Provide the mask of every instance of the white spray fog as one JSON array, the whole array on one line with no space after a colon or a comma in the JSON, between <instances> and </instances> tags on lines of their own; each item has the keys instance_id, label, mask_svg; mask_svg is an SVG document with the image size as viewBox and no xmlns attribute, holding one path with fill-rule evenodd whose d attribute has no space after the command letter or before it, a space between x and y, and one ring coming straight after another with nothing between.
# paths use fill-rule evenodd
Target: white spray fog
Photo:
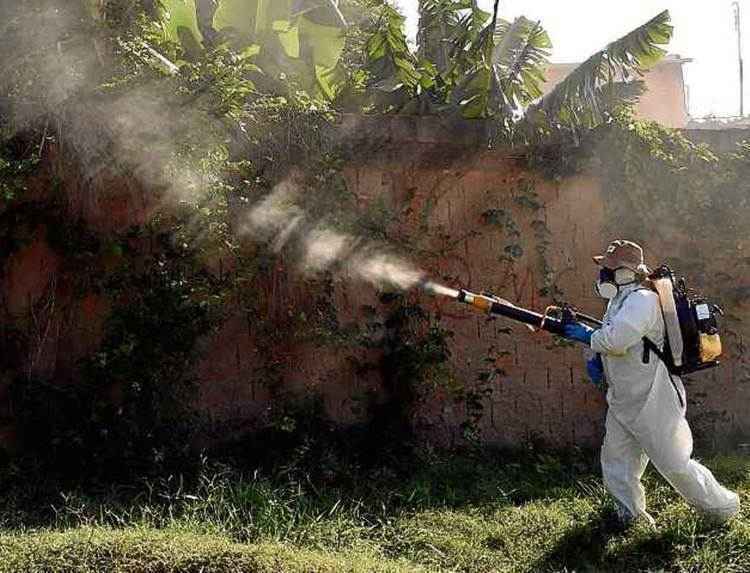
<instances>
[{"instance_id":1,"label":"white spray fog","mask_svg":"<svg viewBox=\"0 0 750 573\"><path fill-rule=\"evenodd\" d=\"M266 240L276 253L292 242L302 251L298 269L309 276L325 271L333 272L340 276L362 280L380 288L396 288L404 290L412 288L424 280L424 273L402 258L391 252L387 246L330 228L322 221L316 221L298 204L299 188L290 178L281 183L264 199L251 209L240 231L258 240Z\"/></svg>"},{"instance_id":2,"label":"white spray fog","mask_svg":"<svg viewBox=\"0 0 750 573\"><path fill-rule=\"evenodd\" d=\"M65 9L65 3L44 2L46 9L33 13L23 13L0 25L0 31L19 37L18 53L5 53L2 58L11 63L10 68L23 69L25 58L37 56L42 58L41 74L33 78L36 106L29 110L17 108L10 110L10 131L20 131L42 118L53 118L58 124L59 145L75 152L84 182L83 190L90 204L96 204L94 178L117 174L142 185L143 189L161 189L161 201L198 203L211 175L196 172L187 161L175 161L181 154L175 143L191 133L194 141L207 140L212 122L201 108L199 98L184 106L158 82L127 91L117 97L81 97L98 84L108 64L99 45L76 28L80 22ZM379 288L410 289L420 284L433 294L457 296L457 292L433 283L424 283L424 273L396 254L386 245L339 231L322 220L317 220L299 205L300 186L290 176L250 210L239 230L241 236L263 241L276 253L288 248L298 253L298 269L307 276L329 271L337 276L365 281ZM9 86L20 78L7 76ZM151 58L160 55L148 50ZM78 39L66 43L66 37ZM0 87L7 82L0 78Z\"/></svg>"},{"instance_id":3,"label":"white spray fog","mask_svg":"<svg viewBox=\"0 0 750 573\"><path fill-rule=\"evenodd\" d=\"M424 290L432 294L446 296L454 298L459 298L459 291L439 284L431 281L426 281L423 285Z\"/></svg>"},{"instance_id":4,"label":"white spray fog","mask_svg":"<svg viewBox=\"0 0 750 573\"><path fill-rule=\"evenodd\" d=\"M108 53L112 50L87 27L86 20L74 2L40 0L36 2L19 2L0 11L8 16L0 21L0 38L12 43L0 56L0 93L12 94L6 109L0 108L0 124L6 137L32 130L39 125L46 125L47 140L43 139L39 147L40 156L47 141L56 143L63 156L77 160L71 166L79 173L82 181L80 192L88 205L96 207L99 197L94 193L103 187L94 182L99 178L119 177L121 181L132 182L147 190L151 202L157 189L159 200L171 203L200 200L199 195L209 182L207 173L197 173L187 160L180 160L181 150L175 142L185 140L185 134L195 134L192 142L203 142L207 146L218 131L213 128L218 123L201 109L204 100L197 98L187 105L163 79L138 83L138 87L102 89L101 85L110 77L116 63ZM155 50L131 50L130 57L143 66L165 68L155 58Z\"/></svg>"}]
</instances>

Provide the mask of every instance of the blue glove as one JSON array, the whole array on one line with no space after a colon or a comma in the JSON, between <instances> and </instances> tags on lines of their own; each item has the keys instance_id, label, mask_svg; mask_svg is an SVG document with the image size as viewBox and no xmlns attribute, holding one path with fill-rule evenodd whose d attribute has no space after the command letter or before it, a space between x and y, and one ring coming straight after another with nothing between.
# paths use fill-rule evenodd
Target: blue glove
<instances>
[{"instance_id":1,"label":"blue glove","mask_svg":"<svg viewBox=\"0 0 750 573\"><path fill-rule=\"evenodd\" d=\"M593 383L598 386L604 382L604 372L602 359L600 354L596 354L594 358L589 359L586 364L587 371L588 375Z\"/></svg>"},{"instance_id":2,"label":"blue glove","mask_svg":"<svg viewBox=\"0 0 750 573\"><path fill-rule=\"evenodd\" d=\"M587 345L590 345L592 333L596 330L584 324L575 322L577 323L572 323L564 325L564 337L570 340L581 342Z\"/></svg>"}]
</instances>

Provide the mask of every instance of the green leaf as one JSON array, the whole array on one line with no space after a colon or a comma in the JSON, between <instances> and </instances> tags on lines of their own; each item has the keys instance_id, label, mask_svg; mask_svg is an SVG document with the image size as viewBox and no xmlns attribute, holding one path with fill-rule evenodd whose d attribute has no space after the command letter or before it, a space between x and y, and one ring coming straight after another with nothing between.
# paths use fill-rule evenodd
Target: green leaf
<instances>
[{"instance_id":1,"label":"green leaf","mask_svg":"<svg viewBox=\"0 0 750 573\"><path fill-rule=\"evenodd\" d=\"M292 18L296 18L304 16L306 20L320 26L339 29L346 28L348 24L338 6L338 0L295 0L291 9L291 14Z\"/></svg>"},{"instance_id":2,"label":"green leaf","mask_svg":"<svg viewBox=\"0 0 750 573\"><path fill-rule=\"evenodd\" d=\"M253 41L256 33L256 19L259 8L260 10L259 2L255 1L241 0L221 0L214 16L213 27L217 30L248 42Z\"/></svg>"},{"instance_id":3,"label":"green leaf","mask_svg":"<svg viewBox=\"0 0 750 573\"><path fill-rule=\"evenodd\" d=\"M161 0L161 20L166 39L173 42L181 44L186 51L194 50L198 47L202 47L203 37L199 29L198 25L195 0Z\"/></svg>"},{"instance_id":4,"label":"green leaf","mask_svg":"<svg viewBox=\"0 0 750 573\"><path fill-rule=\"evenodd\" d=\"M331 69L335 67L341 58L345 45L346 39L344 29L327 25L320 24L305 17L300 21L300 34L303 42L309 51L315 65L325 69Z\"/></svg>"},{"instance_id":5,"label":"green leaf","mask_svg":"<svg viewBox=\"0 0 750 573\"><path fill-rule=\"evenodd\" d=\"M249 59L255 57L260 53L261 49L259 45L255 44L251 44L242 50L239 55L240 59Z\"/></svg>"},{"instance_id":6,"label":"green leaf","mask_svg":"<svg viewBox=\"0 0 750 573\"><path fill-rule=\"evenodd\" d=\"M523 17L519 17L512 23L502 20L498 20L495 42L496 46L493 52L493 65L499 78L499 88L508 112L518 112L543 94L542 85L545 81L543 71L547 64L552 45L547 33L538 22L533 22Z\"/></svg>"},{"instance_id":7,"label":"green leaf","mask_svg":"<svg viewBox=\"0 0 750 573\"><path fill-rule=\"evenodd\" d=\"M236 46L251 42L260 47L257 62L270 75L275 77L283 73L294 78L301 87L310 92L332 99L340 87L342 76L335 71L345 47L345 21L336 3L330 0L222 0L214 18L214 27L232 40Z\"/></svg>"},{"instance_id":8,"label":"green leaf","mask_svg":"<svg viewBox=\"0 0 750 573\"><path fill-rule=\"evenodd\" d=\"M417 36L418 54L421 59L432 61L440 73L447 71L451 66L451 38L462 17L464 11L472 8L472 0L419 0L419 26Z\"/></svg>"},{"instance_id":9,"label":"green leaf","mask_svg":"<svg viewBox=\"0 0 750 573\"><path fill-rule=\"evenodd\" d=\"M487 117L492 86L492 73L490 68L485 66L479 69L469 76L465 86L465 97L458 102L461 109L462 116L467 119L477 119Z\"/></svg>"},{"instance_id":10,"label":"green leaf","mask_svg":"<svg viewBox=\"0 0 750 573\"><path fill-rule=\"evenodd\" d=\"M497 18L497 12L491 15L476 8L473 2L471 10L462 12L456 23L452 26L448 40L451 46L450 58L451 66L438 77L446 94L446 99L459 107L463 116L468 119L499 117L502 126L511 123L523 107L541 94L541 85L543 81L543 68L547 61L551 44L547 34L540 25L525 18L519 18L512 24Z\"/></svg>"},{"instance_id":11,"label":"green leaf","mask_svg":"<svg viewBox=\"0 0 750 573\"><path fill-rule=\"evenodd\" d=\"M365 68L369 75L368 86L371 98L382 103L382 108L403 108L412 98L416 98L421 92L423 85L430 85L433 80L431 67L421 66L409 48L404 31L404 17L392 6L385 4L380 10L378 23L374 28L366 43L367 63ZM380 97L384 94L389 94L385 100Z\"/></svg>"},{"instance_id":12,"label":"green leaf","mask_svg":"<svg viewBox=\"0 0 750 573\"><path fill-rule=\"evenodd\" d=\"M277 37L283 49L286 56L293 59L298 59L300 56L300 33L299 26L295 25L284 29L280 26L274 29L277 33Z\"/></svg>"},{"instance_id":13,"label":"green leaf","mask_svg":"<svg viewBox=\"0 0 750 573\"><path fill-rule=\"evenodd\" d=\"M613 97L616 92L611 88L615 84L629 81L641 76L667 53L663 47L671 40L673 28L670 22L669 12L665 11L593 55L575 69L547 95L542 100L537 107L551 122L574 128L593 127L608 119L614 102ZM632 102L632 91L620 102L624 104Z\"/></svg>"}]
</instances>

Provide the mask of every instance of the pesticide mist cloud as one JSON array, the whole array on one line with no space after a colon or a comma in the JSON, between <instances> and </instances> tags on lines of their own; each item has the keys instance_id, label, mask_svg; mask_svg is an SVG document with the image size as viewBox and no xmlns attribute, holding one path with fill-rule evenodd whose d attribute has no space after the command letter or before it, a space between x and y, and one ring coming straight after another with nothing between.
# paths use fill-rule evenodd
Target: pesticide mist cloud
<instances>
[{"instance_id":1,"label":"pesticide mist cloud","mask_svg":"<svg viewBox=\"0 0 750 573\"><path fill-rule=\"evenodd\" d=\"M405 261L396 256L374 250L365 249L364 253L359 253L353 257L349 266L350 272L361 279L377 285L387 284L392 285L404 290L414 287L424 278L424 274L410 265Z\"/></svg>"},{"instance_id":2,"label":"pesticide mist cloud","mask_svg":"<svg viewBox=\"0 0 750 573\"><path fill-rule=\"evenodd\" d=\"M241 229L242 234L268 242L276 253L286 246L294 247L301 253L297 267L305 275L313 275L327 270L339 276L361 280L380 288L395 288L406 290L418 285L424 278L424 273L399 256L389 251L387 246L330 228L322 221L314 221L297 202L299 187L289 179L281 183L265 198L250 210Z\"/></svg>"},{"instance_id":3,"label":"pesticide mist cloud","mask_svg":"<svg viewBox=\"0 0 750 573\"><path fill-rule=\"evenodd\" d=\"M338 261L346 257L347 253L351 251L353 247L351 237L335 232L324 227L314 229L305 240L305 255L303 263L303 269L308 273L314 273L324 271L330 268Z\"/></svg>"},{"instance_id":4,"label":"pesticide mist cloud","mask_svg":"<svg viewBox=\"0 0 750 573\"><path fill-rule=\"evenodd\" d=\"M459 291L434 282L429 281L423 284L424 290L432 294L437 295L447 296L453 298L459 298Z\"/></svg>"},{"instance_id":5,"label":"pesticide mist cloud","mask_svg":"<svg viewBox=\"0 0 750 573\"><path fill-rule=\"evenodd\" d=\"M28 13L19 8L11 24L0 23L0 32L18 35L18 49L0 56L1 63L10 63L9 68L34 70L31 92L15 99L34 101L30 112L17 106L11 112L18 132L35 123L53 120L60 127L56 133L67 158L74 158L83 183L81 188L88 205L96 205L105 186L95 180L113 176L139 184L149 195L149 205L154 209L165 203L205 204L204 190L216 182L203 170L197 171L185 155L183 143L189 141L196 146L211 146L212 130L218 141L221 128L201 107L201 98L186 100L175 93L174 84L165 78L120 89L101 91L100 85L109 75L107 56L91 35L80 29L81 18L62 0L42 0L43 10ZM290 251L300 272L309 276L323 272L367 282L381 288L409 289L423 280L423 273L383 244L339 230L299 206L300 185L290 176L248 212L238 230L239 236L266 243L273 252ZM15 78L0 78L0 85L19 83Z\"/></svg>"},{"instance_id":6,"label":"pesticide mist cloud","mask_svg":"<svg viewBox=\"0 0 750 573\"><path fill-rule=\"evenodd\" d=\"M48 131L68 158L75 158L76 168L85 184L83 190L90 204L98 203L93 191L102 187L91 183L98 177L112 175L122 176L151 191L159 190L159 200L169 202L194 201L208 182L206 173L198 173L185 161L176 160L182 151L176 144L187 133L199 134L207 143L212 135L209 124L213 121L201 108L199 99L184 105L169 81L161 78L120 89L103 89L101 85L113 75L113 62L103 41L87 31L79 6L60 0L45 0L35 3L20 3L0 25L0 34L9 40L11 48L0 54L0 66L6 75L0 78L0 91L11 93L5 120L0 122L10 135L48 125Z\"/></svg>"}]
</instances>

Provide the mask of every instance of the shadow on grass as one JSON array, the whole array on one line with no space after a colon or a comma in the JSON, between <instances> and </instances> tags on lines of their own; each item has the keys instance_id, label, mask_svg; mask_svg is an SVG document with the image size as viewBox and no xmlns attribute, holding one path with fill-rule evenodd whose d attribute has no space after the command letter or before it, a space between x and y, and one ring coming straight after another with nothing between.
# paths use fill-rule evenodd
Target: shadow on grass
<instances>
[{"instance_id":1,"label":"shadow on grass","mask_svg":"<svg viewBox=\"0 0 750 573\"><path fill-rule=\"evenodd\" d=\"M643 570L670 570L676 558L677 539L674 531L643 531L631 541L627 541L627 534L615 525L613 516L606 512L599 515L596 520L577 526L566 533L553 549L541 558L530 571L545 572L576 571L576 573L591 572L629 572Z\"/></svg>"}]
</instances>

